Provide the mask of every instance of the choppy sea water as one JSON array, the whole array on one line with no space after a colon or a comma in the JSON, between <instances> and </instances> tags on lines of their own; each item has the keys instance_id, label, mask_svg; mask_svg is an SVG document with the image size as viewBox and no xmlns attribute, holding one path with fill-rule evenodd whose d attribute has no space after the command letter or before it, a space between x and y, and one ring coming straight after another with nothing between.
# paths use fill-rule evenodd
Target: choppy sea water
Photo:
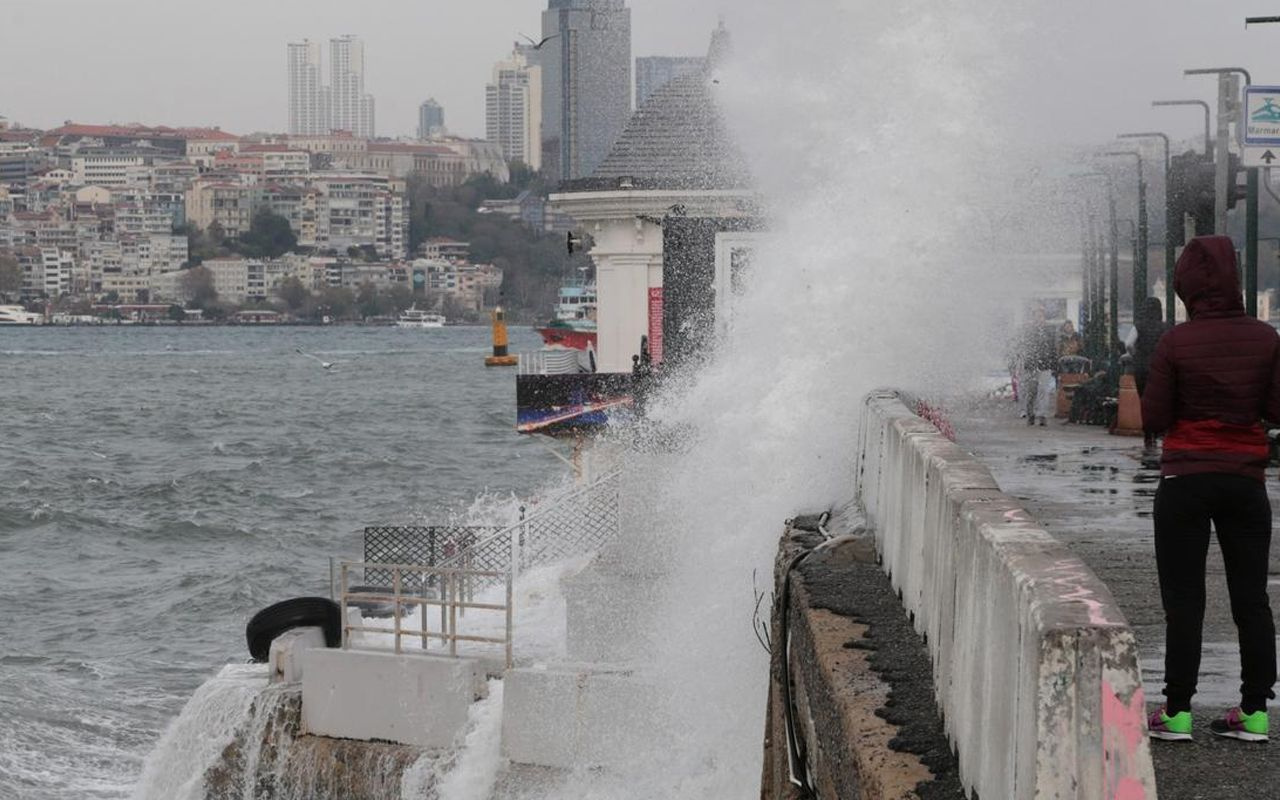
<instances>
[{"instance_id":1,"label":"choppy sea water","mask_svg":"<svg viewBox=\"0 0 1280 800\"><path fill-rule=\"evenodd\" d=\"M287 596L328 593L328 557L359 554L361 528L367 524L464 516L477 504L500 511L505 498L535 490L564 471L542 446L514 433L514 372L483 367L490 336L485 327L408 331L383 328L108 328L0 329L0 610L0 798L127 798L147 752L193 691L222 665L246 658L243 624L257 609ZM529 329L512 329L513 351L537 349L537 336ZM329 371L294 351L299 347L339 364Z\"/></svg>"}]
</instances>

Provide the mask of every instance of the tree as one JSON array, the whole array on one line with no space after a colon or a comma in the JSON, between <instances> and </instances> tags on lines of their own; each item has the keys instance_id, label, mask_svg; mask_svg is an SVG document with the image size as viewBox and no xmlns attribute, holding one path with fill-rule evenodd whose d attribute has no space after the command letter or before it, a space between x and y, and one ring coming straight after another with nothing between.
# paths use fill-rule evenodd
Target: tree
<instances>
[{"instance_id":1,"label":"tree","mask_svg":"<svg viewBox=\"0 0 1280 800\"><path fill-rule=\"evenodd\" d=\"M180 305L173 304L169 306L167 313L168 319L181 324L186 318L186 313Z\"/></svg>"},{"instance_id":2,"label":"tree","mask_svg":"<svg viewBox=\"0 0 1280 800\"><path fill-rule=\"evenodd\" d=\"M188 269L182 277L182 286L185 293L188 296L190 307L203 309L208 312L217 299L218 295L214 285L213 276L208 267L201 266Z\"/></svg>"},{"instance_id":3,"label":"tree","mask_svg":"<svg viewBox=\"0 0 1280 800\"><path fill-rule=\"evenodd\" d=\"M392 312L398 313L410 307L414 304L415 300L412 290L407 286L400 284L395 284L386 293L387 301Z\"/></svg>"},{"instance_id":4,"label":"tree","mask_svg":"<svg viewBox=\"0 0 1280 800\"><path fill-rule=\"evenodd\" d=\"M358 288L355 299L361 318L367 318L380 316L386 313L389 305L386 298L379 292L373 283L366 281Z\"/></svg>"},{"instance_id":5,"label":"tree","mask_svg":"<svg viewBox=\"0 0 1280 800\"><path fill-rule=\"evenodd\" d=\"M250 230L240 236L239 248L244 255L254 258L277 258L297 247L297 239L287 219L265 207L260 207L251 220Z\"/></svg>"},{"instance_id":6,"label":"tree","mask_svg":"<svg viewBox=\"0 0 1280 800\"><path fill-rule=\"evenodd\" d=\"M13 254L5 251L0 251L0 295L16 295L22 288L24 275L22 268Z\"/></svg>"},{"instance_id":7,"label":"tree","mask_svg":"<svg viewBox=\"0 0 1280 800\"><path fill-rule=\"evenodd\" d=\"M310 293L300 279L295 276L288 276L277 286L276 293L290 311L295 312L303 307Z\"/></svg>"}]
</instances>

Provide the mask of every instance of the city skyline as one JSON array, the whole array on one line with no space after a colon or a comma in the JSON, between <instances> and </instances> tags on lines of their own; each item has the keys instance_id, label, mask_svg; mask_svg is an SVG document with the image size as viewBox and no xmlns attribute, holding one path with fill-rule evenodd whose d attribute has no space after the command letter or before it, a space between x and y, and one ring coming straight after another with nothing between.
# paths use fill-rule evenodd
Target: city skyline
<instances>
[{"instance_id":1,"label":"city skyline","mask_svg":"<svg viewBox=\"0 0 1280 800\"><path fill-rule=\"evenodd\" d=\"M470 138L485 136L485 90L494 64L522 34L537 34L546 0L498 0L483 7L424 7L408 0L384 0L375 17L354 6L278 0L266 6L242 0L224 0L218 15L177 8L157 0L137 0L111 9L85 0L63 0L58 3L0 7L0 46L13 58L38 63L45 49L35 46L38 31L61 30L70 51L57 70L34 70L0 99L0 116L32 127L51 128L67 122L219 127L240 134L288 131L288 103L283 57L286 44L306 39L326 45L332 35L350 32L364 40L369 86L377 97L378 134L392 138L416 135L419 105L431 96L449 111L449 132ZM654 0L632 21L636 54L697 55L704 48L705 31L715 27L716 7L690 8L676 0ZM128 69L138 80L118 82L111 93L85 92L82 75L102 69ZM95 45L104 35L115 43L108 57ZM78 25L64 31L68 15L74 15Z\"/></svg>"}]
</instances>

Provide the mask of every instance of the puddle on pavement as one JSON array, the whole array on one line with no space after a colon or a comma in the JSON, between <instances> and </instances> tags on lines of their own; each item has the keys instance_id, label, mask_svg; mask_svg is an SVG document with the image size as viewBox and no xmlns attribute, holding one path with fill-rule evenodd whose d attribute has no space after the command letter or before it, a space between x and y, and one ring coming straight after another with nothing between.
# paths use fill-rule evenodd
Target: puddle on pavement
<instances>
[{"instance_id":1,"label":"puddle on pavement","mask_svg":"<svg viewBox=\"0 0 1280 800\"><path fill-rule=\"evenodd\" d=\"M1194 706L1224 709L1239 703L1240 671L1238 645L1234 642L1207 642L1203 645L1200 672ZM1163 700L1164 648L1162 644L1157 654L1145 656L1140 661L1146 697L1149 702L1159 703Z\"/></svg>"}]
</instances>

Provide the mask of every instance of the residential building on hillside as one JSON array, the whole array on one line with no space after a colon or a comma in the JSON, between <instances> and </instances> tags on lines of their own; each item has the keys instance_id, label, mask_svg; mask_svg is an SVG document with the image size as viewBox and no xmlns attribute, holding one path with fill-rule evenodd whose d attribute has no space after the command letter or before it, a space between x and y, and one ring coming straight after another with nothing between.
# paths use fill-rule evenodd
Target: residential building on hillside
<instances>
[{"instance_id":1,"label":"residential building on hillside","mask_svg":"<svg viewBox=\"0 0 1280 800\"><path fill-rule=\"evenodd\" d=\"M651 56L635 58L635 106L638 110L655 91L676 78L694 74L704 70L707 62L705 57L684 57Z\"/></svg>"},{"instance_id":2,"label":"residential building on hillside","mask_svg":"<svg viewBox=\"0 0 1280 800\"><path fill-rule=\"evenodd\" d=\"M531 64L518 44L509 58L495 63L491 82L486 87L486 139L497 145L508 162L521 162L536 170L541 168L542 85L540 67L535 63Z\"/></svg>"},{"instance_id":3,"label":"residential building on hillside","mask_svg":"<svg viewBox=\"0 0 1280 800\"><path fill-rule=\"evenodd\" d=\"M446 131L443 107L433 98L429 98L419 106L419 118L417 130L417 137L420 141L443 136Z\"/></svg>"},{"instance_id":4,"label":"residential building on hillside","mask_svg":"<svg viewBox=\"0 0 1280 800\"><path fill-rule=\"evenodd\" d=\"M623 0L551 0L542 17L542 37L548 39L539 51L543 92L542 109L543 171L556 181L590 176L603 161L626 124L631 111L631 46L630 11Z\"/></svg>"}]
</instances>

